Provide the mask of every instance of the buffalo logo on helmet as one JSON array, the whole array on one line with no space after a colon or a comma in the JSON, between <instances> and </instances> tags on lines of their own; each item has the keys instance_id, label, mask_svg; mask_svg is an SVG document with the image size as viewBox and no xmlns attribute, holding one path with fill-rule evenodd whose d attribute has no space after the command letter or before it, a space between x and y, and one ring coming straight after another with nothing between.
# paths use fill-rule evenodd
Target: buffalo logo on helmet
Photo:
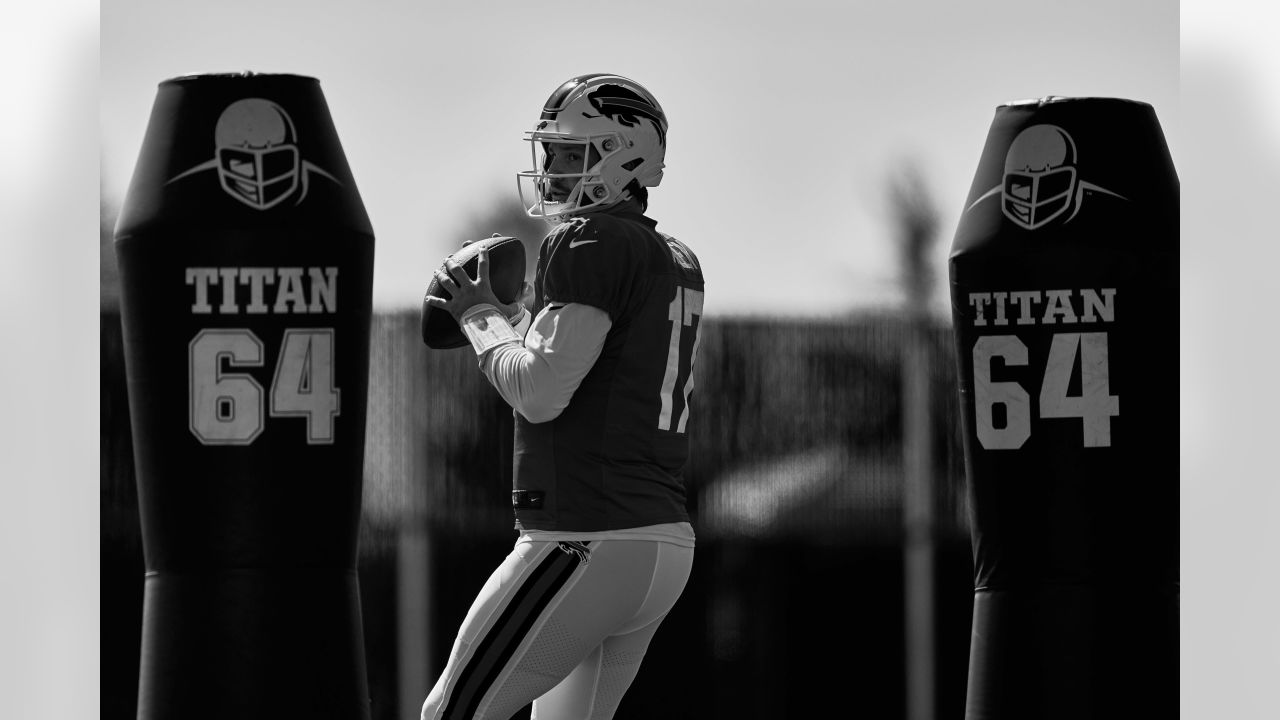
<instances>
[{"instance_id":1,"label":"buffalo logo on helmet","mask_svg":"<svg viewBox=\"0 0 1280 720\"><path fill-rule=\"evenodd\" d=\"M666 120L662 111L639 94L623 86L614 84L604 84L591 92L586 96L591 105L601 114L622 125L629 127L639 126L639 117L643 117L653 122L658 132L659 144L665 147Z\"/></svg>"},{"instance_id":2,"label":"buffalo logo on helmet","mask_svg":"<svg viewBox=\"0 0 1280 720\"><path fill-rule=\"evenodd\" d=\"M1006 153L1002 183L984 193L967 208L966 212L985 200L1000 194L1003 214L1015 224L1027 230L1040 228L1070 211L1062 222L1067 223L1078 214L1086 191L1103 193L1122 199L1128 198L1080 178L1077 167L1077 148L1073 139L1063 128L1048 124L1036 124L1023 129L1014 139Z\"/></svg>"},{"instance_id":3,"label":"buffalo logo on helmet","mask_svg":"<svg viewBox=\"0 0 1280 720\"><path fill-rule=\"evenodd\" d=\"M652 99L620 83L606 81L592 88L585 97L598 114L593 116L582 113L587 118L605 116L616 123L629 127L638 127L640 116L651 121L657 129L660 145L665 146L665 136L667 125L665 114ZM592 74L573 78L561 85L546 101L537 131L544 129L550 121L557 120L560 112L564 111L579 95L584 86L590 86L592 82L609 79L626 80L617 76L602 74Z\"/></svg>"},{"instance_id":4,"label":"buffalo logo on helmet","mask_svg":"<svg viewBox=\"0 0 1280 720\"><path fill-rule=\"evenodd\" d=\"M312 163L301 159L297 143L297 133L292 119L280 105L262 98L245 98L234 102L225 108L217 120L214 130L214 157L171 178L167 184L206 170L216 170L220 187L230 196L256 210L268 210L297 193L295 205L300 204L308 193L310 174L315 173L341 185L335 177Z\"/></svg>"}]
</instances>

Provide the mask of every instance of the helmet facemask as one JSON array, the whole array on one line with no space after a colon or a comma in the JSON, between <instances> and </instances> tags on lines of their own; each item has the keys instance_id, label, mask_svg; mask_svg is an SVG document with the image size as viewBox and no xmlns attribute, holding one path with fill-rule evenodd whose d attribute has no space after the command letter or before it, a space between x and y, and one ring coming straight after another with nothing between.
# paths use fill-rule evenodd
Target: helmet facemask
<instances>
[{"instance_id":1,"label":"helmet facemask","mask_svg":"<svg viewBox=\"0 0 1280 720\"><path fill-rule=\"evenodd\" d=\"M217 147L217 168L224 189L235 198L259 210L267 209L279 203L297 187L299 172L299 154L296 146L289 144L266 148L240 147Z\"/></svg>"},{"instance_id":2,"label":"helmet facemask","mask_svg":"<svg viewBox=\"0 0 1280 720\"><path fill-rule=\"evenodd\" d=\"M1006 173L1003 186L1004 208L1006 215L1025 228L1030 229L1038 228L1066 211L1070 205L1075 186L1076 169L1068 166L1040 172L1027 171Z\"/></svg>"},{"instance_id":3,"label":"helmet facemask","mask_svg":"<svg viewBox=\"0 0 1280 720\"><path fill-rule=\"evenodd\" d=\"M610 169L619 167L619 154L625 150L625 141L616 133L607 133L586 138L544 131L526 132L530 145L534 169L518 173L518 189L527 212L532 216L552 220L611 205L622 199L623 190L631 178ZM549 149L551 145L561 146L560 152L565 152L565 146L578 146L582 148L582 164L575 172L550 172L553 156ZM568 186L564 198L557 200L553 194L555 185Z\"/></svg>"}]
</instances>

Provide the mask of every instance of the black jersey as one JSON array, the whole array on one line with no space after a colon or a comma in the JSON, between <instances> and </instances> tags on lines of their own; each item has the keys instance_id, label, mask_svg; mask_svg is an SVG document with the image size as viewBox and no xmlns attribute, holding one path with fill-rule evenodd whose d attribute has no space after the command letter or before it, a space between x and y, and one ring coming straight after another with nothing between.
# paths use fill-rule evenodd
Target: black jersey
<instances>
[{"instance_id":1,"label":"black jersey","mask_svg":"<svg viewBox=\"0 0 1280 720\"><path fill-rule=\"evenodd\" d=\"M614 210L579 216L556 227L542 242L535 278L535 313L571 303L588 304L607 312L612 322L599 357L559 416L547 423L530 423L516 412L513 500L517 522L524 529L583 531L610 530L688 520L682 472L687 459L693 365L696 357L703 304L704 280L698 260L686 245L656 230L656 222L634 211Z\"/></svg>"}]
</instances>

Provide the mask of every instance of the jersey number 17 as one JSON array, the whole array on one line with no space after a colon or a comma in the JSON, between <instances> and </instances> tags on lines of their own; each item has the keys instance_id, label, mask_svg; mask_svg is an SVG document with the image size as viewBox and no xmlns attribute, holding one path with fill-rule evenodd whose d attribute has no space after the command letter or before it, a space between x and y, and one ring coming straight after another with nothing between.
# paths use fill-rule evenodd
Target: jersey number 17
<instances>
[{"instance_id":1,"label":"jersey number 17","mask_svg":"<svg viewBox=\"0 0 1280 720\"><path fill-rule=\"evenodd\" d=\"M669 306L668 318L672 324L666 367L660 394L661 407L658 423L658 429L685 433L688 416L688 399L694 386L693 367L696 358L700 336L700 321L703 310L703 291L677 286L675 295ZM673 416L673 395L680 377L683 377L682 392L683 398L682 409ZM690 327L693 334L692 343L682 343L682 336L684 327ZM682 352L684 347L690 348L686 358ZM698 322L694 321L695 316L699 318Z\"/></svg>"}]
</instances>

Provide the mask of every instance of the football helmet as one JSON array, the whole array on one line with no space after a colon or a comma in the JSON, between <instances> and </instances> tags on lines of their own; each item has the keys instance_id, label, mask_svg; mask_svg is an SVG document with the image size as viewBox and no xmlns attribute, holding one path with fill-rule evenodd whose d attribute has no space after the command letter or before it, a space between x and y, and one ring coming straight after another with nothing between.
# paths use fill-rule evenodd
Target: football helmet
<instances>
[{"instance_id":1,"label":"football helmet","mask_svg":"<svg viewBox=\"0 0 1280 720\"><path fill-rule=\"evenodd\" d=\"M576 214L610 206L628 197L627 186L634 179L643 187L657 187L663 175L667 121L664 111L651 93L634 81L617 75L597 73L572 78L560 86L547 100L536 128L526 133L526 140L530 142L533 169L517 173L518 189L522 203L531 217L560 221ZM582 167L566 173L562 166L552 173L552 144L582 145ZM572 186L565 197L564 189L570 182Z\"/></svg>"},{"instance_id":2,"label":"football helmet","mask_svg":"<svg viewBox=\"0 0 1280 720\"><path fill-rule=\"evenodd\" d=\"M1007 151L1003 184L1003 211L1008 218L1025 229L1031 230L1042 226L1067 210L1071 203L1076 183L1076 151L1074 141L1063 129L1053 125L1041 124L1025 128L1014 140Z\"/></svg>"},{"instance_id":3,"label":"football helmet","mask_svg":"<svg viewBox=\"0 0 1280 720\"><path fill-rule=\"evenodd\" d=\"M217 168L223 188L231 196L256 209L265 210L281 202L298 186L300 171L295 128L289 115L276 103L260 98L248 98L234 102L223 111L215 125L215 137Z\"/></svg>"}]
</instances>

